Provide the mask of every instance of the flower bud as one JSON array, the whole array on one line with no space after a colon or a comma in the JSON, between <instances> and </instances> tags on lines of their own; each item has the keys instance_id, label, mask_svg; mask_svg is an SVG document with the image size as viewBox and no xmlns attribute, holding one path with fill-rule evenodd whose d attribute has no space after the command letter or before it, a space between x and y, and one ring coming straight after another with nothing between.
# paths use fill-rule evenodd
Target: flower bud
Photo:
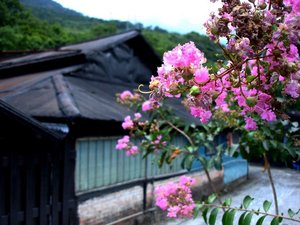
<instances>
[{"instance_id":1,"label":"flower bud","mask_svg":"<svg viewBox=\"0 0 300 225\"><path fill-rule=\"evenodd\" d=\"M275 57L280 57L282 53L280 49L274 49L273 52L272 52Z\"/></svg>"},{"instance_id":2,"label":"flower bud","mask_svg":"<svg viewBox=\"0 0 300 225\"><path fill-rule=\"evenodd\" d=\"M267 5L266 3L262 3L264 4L260 4L259 7L258 5L259 9L263 10L266 9Z\"/></svg>"},{"instance_id":3,"label":"flower bud","mask_svg":"<svg viewBox=\"0 0 300 225\"><path fill-rule=\"evenodd\" d=\"M183 73L182 76L185 81L188 81L192 79L193 75L194 74L188 73Z\"/></svg>"},{"instance_id":4,"label":"flower bud","mask_svg":"<svg viewBox=\"0 0 300 225\"><path fill-rule=\"evenodd\" d=\"M289 73L293 73L298 71L298 67L296 63L292 62L289 62L287 65L287 70Z\"/></svg>"},{"instance_id":5,"label":"flower bud","mask_svg":"<svg viewBox=\"0 0 300 225\"><path fill-rule=\"evenodd\" d=\"M173 95L176 95L180 93L180 91L177 84L171 84L169 88L169 93Z\"/></svg>"},{"instance_id":6,"label":"flower bud","mask_svg":"<svg viewBox=\"0 0 300 225\"><path fill-rule=\"evenodd\" d=\"M256 101L254 97L247 97L246 100L246 104L250 107L252 107L256 105Z\"/></svg>"},{"instance_id":7,"label":"flower bud","mask_svg":"<svg viewBox=\"0 0 300 225\"><path fill-rule=\"evenodd\" d=\"M157 80L152 80L149 85L149 89L152 90L157 89L159 86L160 82Z\"/></svg>"},{"instance_id":8,"label":"flower bud","mask_svg":"<svg viewBox=\"0 0 300 225\"><path fill-rule=\"evenodd\" d=\"M190 95L195 96L199 95L200 93L199 87L194 85L194 86L191 87L190 91Z\"/></svg>"}]
</instances>

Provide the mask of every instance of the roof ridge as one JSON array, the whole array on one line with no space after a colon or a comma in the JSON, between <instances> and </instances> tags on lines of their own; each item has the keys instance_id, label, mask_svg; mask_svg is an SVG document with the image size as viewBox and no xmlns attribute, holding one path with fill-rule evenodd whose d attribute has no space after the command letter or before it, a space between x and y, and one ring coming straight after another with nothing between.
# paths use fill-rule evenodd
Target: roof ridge
<instances>
[{"instance_id":1,"label":"roof ridge","mask_svg":"<svg viewBox=\"0 0 300 225\"><path fill-rule=\"evenodd\" d=\"M66 82L64 81L63 76L64 75L59 74L57 75L52 76L52 80L54 87L56 91L56 95L59 109L67 116L76 117L76 116L80 116L80 112L76 105L75 104L73 97L72 97L68 86Z\"/></svg>"},{"instance_id":2,"label":"roof ridge","mask_svg":"<svg viewBox=\"0 0 300 225\"><path fill-rule=\"evenodd\" d=\"M90 39L81 41L74 43L69 44L62 46L61 46L57 49L62 50L75 50L68 47L76 46L81 44L85 44L85 43L97 41L118 36L125 35L123 34L135 33L134 36L141 34L141 31L137 29L130 29L132 30L128 30L111 34L104 35L100 36Z\"/></svg>"}]
</instances>

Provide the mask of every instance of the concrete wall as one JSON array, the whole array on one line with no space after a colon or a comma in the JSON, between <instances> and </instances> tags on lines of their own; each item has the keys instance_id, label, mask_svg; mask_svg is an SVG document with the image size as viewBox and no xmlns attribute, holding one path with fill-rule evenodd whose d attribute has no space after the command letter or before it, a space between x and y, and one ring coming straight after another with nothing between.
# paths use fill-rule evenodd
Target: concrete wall
<instances>
[{"instance_id":1,"label":"concrete wall","mask_svg":"<svg viewBox=\"0 0 300 225\"><path fill-rule=\"evenodd\" d=\"M147 207L150 211L144 214L142 213L143 209L143 189L141 186L137 186L127 189L118 191L85 201L79 204L78 212L81 225L102 225L106 224L129 225L148 225L156 223L165 218L165 214L159 209L151 212L151 208L155 207L154 197L153 194L155 187L171 181L177 182L179 177L153 183L154 184L148 184L147 189ZM193 197L196 199L200 199L209 195L212 191L205 174L202 170L201 172L195 172L188 175L196 178L196 184L193 188ZM221 171L212 170L210 174L214 184L220 190L224 189L224 184L223 180L224 174L223 170ZM121 219L125 217L129 217L134 214L136 214L134 218Z\"/></svg>"}]
</instances>

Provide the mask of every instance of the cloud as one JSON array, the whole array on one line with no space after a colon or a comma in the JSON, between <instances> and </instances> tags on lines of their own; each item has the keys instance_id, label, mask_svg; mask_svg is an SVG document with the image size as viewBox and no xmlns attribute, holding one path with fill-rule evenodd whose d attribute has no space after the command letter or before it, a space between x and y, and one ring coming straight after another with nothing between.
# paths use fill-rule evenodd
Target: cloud
<instances>
[{"instance_id":1,"label":"cloud","mask_svg":"<svg viewBox=\"0 0 300 225\"><path fill-rule=\"evenodd\" d=\"M114 19L136 23L140 22L145 26L158 26L166 30L182 33L186 33L192 31L196 31L202 33L204 33L203 23L207 20L211 11L216 11L219 4L214 4L207 0L187 0L183 1L175 0L154 0L150 1L132 0L111 0L107 1L101 0L54 0L66 7L70 8L88 16L107 20Z\"/></svg>"}]
</instances>

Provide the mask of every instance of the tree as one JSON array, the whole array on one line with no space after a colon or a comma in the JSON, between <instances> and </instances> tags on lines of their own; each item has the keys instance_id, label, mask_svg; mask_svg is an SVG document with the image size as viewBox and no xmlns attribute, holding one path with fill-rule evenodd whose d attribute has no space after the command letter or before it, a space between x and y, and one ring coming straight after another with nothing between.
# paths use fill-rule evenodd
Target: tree
<instances>
[{"instance_id":1,"label":"tree","mask_svg":"<svg viewBox=\"0 0 300 225\"><path fill-rule=\"evenodd\" d=\"M300 219L294 217L300 210L296 211L288 210L288 216L279 213L277 198L270 167L269 156L286 159L287 155L295 159L300 156L299 146L297 145L299 125L289 120L288 111L299 98L300 94L300 60L297 46L300 35L300 1L292 0L279 1L251 0L245 1L233 0L223 0L217 15L212 14L210 19L205 24L208 34L222 50L227 62L219 61L215 67L207 67L204 53L192 42L177 46L172 50L164 53L162 66L158 68L158 75L152 77L149 87L150 98L142 104L143 111L154 110L159 111L163 100L170 98L182 98L185 106L195 118L199 118L202 123L206 124L215 119L223 112L229 116L228 121L233 120L236 128L243 131L240 146L241 153L245 156L253 155L263 158L273 191L276 214L269 214L271 203L267 200L262 203L264 211L248 209L253 198L246 195L240 208L231 206L231 200L227 199L220 204L213 204L218 195L212 195L205 201L196 203L191 200L190 190L193 180L185 177L177 184L170 184L157 190L157 205L164 210L168 210L168 217L175 217L192 216L192 210L197 215L201 212L205 222L211 225L215 223L219 209L223 210L222 224L233 224L234 218L237 211L244 211L239 217L239 224L250 224L253 214L261 215L256 224L262 224L267 215L273 217L271 224L279 224L284 219L300 222ZM136 131L135 125L137 121L132 121L130 117L126 117L122 128ZM186 154L199 161L194 148L187 148ZM161 146L162 156L167 155L166 159L172 157L173 152ZM229 145L229 152L234 153L238 148ZM227 42L226 46L221 45L220 38L225 38ZM181 133L178 128L171 122L169 126ZM127 139L121 141L120 145L129 143ZM154 134L157 139L161 134ZM153 133L150 129L149 137ZM176 151L176 155L183 151ZM146 125L151 128L151 123Z\"/></svg>"}]
</instances>

